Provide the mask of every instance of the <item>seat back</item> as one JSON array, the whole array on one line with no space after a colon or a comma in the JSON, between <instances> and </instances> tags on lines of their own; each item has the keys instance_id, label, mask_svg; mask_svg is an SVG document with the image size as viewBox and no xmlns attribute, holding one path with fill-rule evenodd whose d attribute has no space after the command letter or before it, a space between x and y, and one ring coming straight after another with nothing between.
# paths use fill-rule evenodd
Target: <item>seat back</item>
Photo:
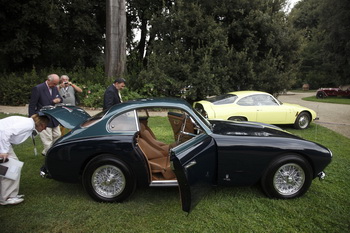
<instances>
[{"instance_id":1,"label":"seat back","mask_svg":"<svg viewBox=\"0 0 350 233\"><path fill-rule=\"evenodd\" d=\"M169 145L157 140L156 139L153 133L149 127L144 125L145 124L141 123L140 136L143 139L152 147L157 150L163 154L163 156L168 156L169 149Z\"/></svg>"},{"instance_id":2,"label":"seat back","mask_svg":"<svg viewBox=\"0 0 350 233\"><path fill-rule=\"evenodd\" d=\"M145 139L141 138L139 138L138 141L139 146L146 156L148 160L157 159L155 158L160 158L164 157L164 154L159 150L158 150L148 143Z\"/></svg>"},{"instance_id":3,"label":"seat back","mask_svg":"<svg viewBox=\"0 0 350 233\"><path fill-rule=\"evenodd\" d=\"M152 146L144 139L139 137L138 140L138 144L141 150L145 155L148 160L149 166L150 164L151 173L153 174L152 177L158 177L155 175L159 173L158 178L161 173L162 179L175 179L175 175L173 171L171 170L170 165L170 156L164 156L161 151L160 151Z\"/></svg>"},{"instance_id":4,"label":"seat back","mask_svg":"<svg viewBox=\"0 0 350 233\"><path fill-rule=\"evenodd\" d=\"M156 139L156 137L151 129L149 128L148 123L148 119L146 118L147 119L143 118L139 118L140 125L141 127L141 131L148 130L154 139Z\"/></svg>"}]
</instances>

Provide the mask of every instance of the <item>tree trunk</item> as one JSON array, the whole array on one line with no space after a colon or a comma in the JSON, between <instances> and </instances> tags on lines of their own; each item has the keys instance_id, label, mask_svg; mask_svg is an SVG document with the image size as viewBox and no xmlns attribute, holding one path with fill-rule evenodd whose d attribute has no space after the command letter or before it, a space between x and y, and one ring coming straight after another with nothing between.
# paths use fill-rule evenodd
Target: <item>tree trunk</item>
<instances>
[{"instance_id":1,"label":"tree trunk","mask_svg":"<svg viewBox=\"0 0 350 233\"><path fill-rule=\"evenodd\" d=\"M122 77L126 67L126 18L125 0L106 0L106 46L105 53L106 57L105 66L105 73L109 79L113 80L117 77Z\"/></svg>"}]
</instances>

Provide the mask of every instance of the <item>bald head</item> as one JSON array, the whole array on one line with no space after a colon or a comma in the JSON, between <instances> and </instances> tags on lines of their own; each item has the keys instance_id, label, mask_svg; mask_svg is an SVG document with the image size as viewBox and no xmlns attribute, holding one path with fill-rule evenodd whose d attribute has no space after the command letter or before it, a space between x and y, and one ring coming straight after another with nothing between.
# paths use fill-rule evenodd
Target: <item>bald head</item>
<instances>
[{"instance_id":1,"label":"bald head","mask_svg":"<svg viewBox=\"0 0 350 233\"><path fill-rule=\"evenodd\" d=\"M59 76L56 74L50 74L49 76L48 74L47 81L47 85L52 88L53 87L58 85L59 81Z\"/></svg>"}]
</instances>

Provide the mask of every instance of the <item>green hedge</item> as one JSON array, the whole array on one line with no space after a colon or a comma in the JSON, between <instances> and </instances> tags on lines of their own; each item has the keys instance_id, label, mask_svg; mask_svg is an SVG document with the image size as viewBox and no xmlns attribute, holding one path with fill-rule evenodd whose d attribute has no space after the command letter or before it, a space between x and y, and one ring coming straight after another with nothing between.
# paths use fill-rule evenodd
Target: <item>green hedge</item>
<instances>
[{"instance_id":1,"label":"green hedge","mask_svg":"<svg viewBox=\"0 0 350 233\"><path fill-rule=\"evenodd\" d=\"M77 67L72 71L68 71L62 68L51 68L38 71L34 68L31 72L19 73L1 74L0 97L0 104L3 105L19 106L28 104L30 100L31 91L33 87L45 81L48 75L54 73L58 74L60 76L64 74L68 75L71 81L83 89L83 93L78 94L81 106L98 108L103 106L103 95L105 90L111 83L107 80L102 67L88 68ZM127 88L125 88L122 93L124 101L131 99L140 98L142 97L138 93Z\"/></svg>"}]
</instances>

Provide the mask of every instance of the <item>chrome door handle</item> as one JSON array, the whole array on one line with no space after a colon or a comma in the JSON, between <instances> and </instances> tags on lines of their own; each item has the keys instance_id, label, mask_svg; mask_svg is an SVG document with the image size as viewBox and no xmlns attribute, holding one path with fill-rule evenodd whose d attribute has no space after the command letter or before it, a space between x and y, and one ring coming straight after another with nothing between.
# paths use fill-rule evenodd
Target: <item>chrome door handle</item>
<instances>
[{"instance_id":1,"label":"chrome door handle","mask_svg":"<svg viewBox=\"0 0 350 233\"><path fill-rule=\"evenodd\" d=\"M185 166L185 169L187 169L195 165L196 165L196 161L194 160L192 161Z\"/></svg>"}]
</instances>

